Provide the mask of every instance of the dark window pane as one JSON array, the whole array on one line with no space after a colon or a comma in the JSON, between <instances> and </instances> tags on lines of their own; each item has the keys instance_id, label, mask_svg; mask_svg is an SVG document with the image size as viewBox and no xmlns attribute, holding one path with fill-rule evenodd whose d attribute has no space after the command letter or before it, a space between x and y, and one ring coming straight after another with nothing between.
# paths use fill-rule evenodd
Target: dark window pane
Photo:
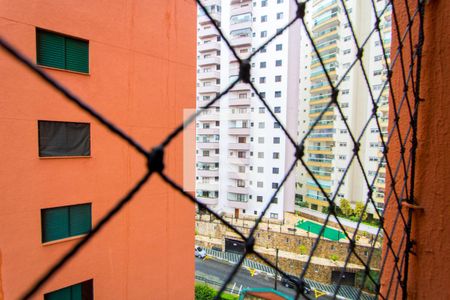
<instances>
[{"instance_id":1,"label":"dark window pane","mask_svg":"<svg viewBox=\"0 0 450 300\"><path fill-rule=\"evenodd\" d=\"M73 236L84 234L88 233L91 229L91 204L84 204L82 205L77 205L69 207L70 224L69 227L70 235Z\"/></svg>"},{"instance_id":2,"label":"dark window pane","mask_svg":"<svg viewBox=\"0 0 450 300\"><path fill-rule=\"evenodd\" d=\"M90 125L85 123L62 122L42 121L38 121L39 131L39 156L43 157L60 156L90 156Z\"/></svg>"},{"instance_id":3,"label":"dark window pane","mask_svg":"<svg viewBox=\"0 0 450 300\"><path fill-rule=\"evenodd\" d=\"M42 223L42 238L43 242L47 242L60 239L65 238L69 236L69 227L68 229L69 218L68 207L59 207L55 208L45 209L41 211Z\"/></svg>"}]
</instances>

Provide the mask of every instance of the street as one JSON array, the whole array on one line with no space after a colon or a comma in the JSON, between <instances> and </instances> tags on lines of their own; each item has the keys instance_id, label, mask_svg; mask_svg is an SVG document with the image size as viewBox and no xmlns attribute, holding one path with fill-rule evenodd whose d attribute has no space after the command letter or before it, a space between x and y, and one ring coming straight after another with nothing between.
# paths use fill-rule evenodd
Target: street
<instances>
[{"instance_id":1,"label":"street","mask_svg":"<svg viewBox=\"0 0 450 300\"><path fill-rule=\"evenodd\" d=\"M224 282L230 273L231 273L233 266L229 264L210 259L203 260L198 258L195 259L196 265L196 274L207 277L208 279L220 282ZM231 282L231 286L235 285L235 289L239 290L242 285L242 289L247 288L274 288L274 279L262 274L257 274L251 275L249 270L241 268ZM291 296L295 296L295 290L282 286L280 282L278 282L278 291ZM332 297L322 296L318 299L332 299ZM316 299L313 292L309 297L311 299ZM302 297L299 299L308 299L303 297Z\"/></svg>"}]
</instances>

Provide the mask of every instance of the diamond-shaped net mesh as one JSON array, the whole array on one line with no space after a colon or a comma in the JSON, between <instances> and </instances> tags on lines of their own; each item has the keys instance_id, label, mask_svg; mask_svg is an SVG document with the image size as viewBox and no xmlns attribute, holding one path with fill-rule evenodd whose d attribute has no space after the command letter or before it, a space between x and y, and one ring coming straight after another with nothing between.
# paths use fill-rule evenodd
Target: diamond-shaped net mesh
<instances>
[{"instance_id":1,"label":"diamond-shaped net mesh","mask_svg":"<svg viewBox=\"0 0 450 300\"><path fill-rule=\"evenodd\" d=\"M126 142L148 160L147 173L70 251L31 286L23 298L30 298L47 281L52 277L92 239L124 206L153 175L159 176L174 189L222 222L245 242L245 253L235 265L222 286L217 297L221 295L236 274L248 255L252 254L284 276L289 275L255 249L255 232L276 196L296 167L301 166L320 191L320 196L329 206L324 225L334 216L340 230L345 236L348 253L339 269L342 274L347 270L351 257L364 269L362 282L372 282L378 298L389 299L407 295L408 257L412 250L413 243L410 238L411 220L411 207L414 203L414 173L419 95L422 45L424 41L423 26L424 2L411 0L383 1L385 5L380 10L379 0L366 0L372 7L373 26L365 38L356 34L345 0L338 0L339 8L344 14L352 35L356 56L342 76L337 77L321 52L315 36L305 20L307 8L311 1L295 3L297 12L294 18L246 58L241 58L200 0L197 5L210 20L240 66L239 76L229 86L172 132L168 134L165 140L150 151L146 150L136 141L38 67L2 38L0 42L2 48L57 90ZM208 109L240 82L248 84L268 113L279 125L289 144L295 149L295 159L270 197L269 201L247 235L187 192L164 171L164 151L174 138L203 111ZM299 137L288 130L251 80L252 60L268 45L292 26L300 26L308 38L313 51L312 58L320 64L326 79L320 84L328 89L321 99L327 100L305 133ZM340 117L353 145L351 154L343 171L336 190L330 192L317 177L318 173L311 166L305 154L309 139L314 133L321 133L316 128L331 109ZM359 169L368 193L363 202L364 211L371 207L381 223L371 243L370 252L364 256L356 250L358 232L365 215L360 213L354 230L350 231L338 220L336 212L336 197L351 167ZM352 68L359 68L361 79L366 87L366 93L373 111L360 131L354 131L342 107L340 86ZM373 128L374 123L379 135L380 155L376 172L369 175L361 155L361 143L369 128ZM384 64L382 84L374 87L369 80L367 66L364 62L366 47L374 40L382 47ZM297 297L310 297L304 291L304 279L326 227L322 227L310 250L307 261L303 267L301 274L295 274L300 278L296 290ZM372 260L375 250L384 244L380 266L376 269L380 276L374 276ZM392 23L392 48L382 33L382 20ZM385 215L374 199L375 192L384 198ZM338 295L341 284L341 276L334 288L334 298ZM391 124L387 130L387 113L388 97ZM386 182L385 189L378 187L376 182ZM362 288L357 297L362 297ZM387 155L394 151L398 155ZM400 10L402 18L397 17Z\"/></svg>"}]
</instances>

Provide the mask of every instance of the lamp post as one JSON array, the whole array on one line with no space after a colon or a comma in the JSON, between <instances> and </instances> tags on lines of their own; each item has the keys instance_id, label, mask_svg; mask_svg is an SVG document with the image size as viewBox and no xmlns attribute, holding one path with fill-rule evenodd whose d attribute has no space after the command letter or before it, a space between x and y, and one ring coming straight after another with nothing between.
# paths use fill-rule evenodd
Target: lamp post
<instances>
[{"instance_id":1,"label":"lamp post","mask_svg":"<svg viewBox=\"0 0 450 300\"><path fill-rule=\"evenodd\" d=\"M276 248L276 259L275 263L276 267L275 272L275 278L274 289L277 290L277 285L278 269L278 250L280 249Z\"/></svg>"}]
</instances>

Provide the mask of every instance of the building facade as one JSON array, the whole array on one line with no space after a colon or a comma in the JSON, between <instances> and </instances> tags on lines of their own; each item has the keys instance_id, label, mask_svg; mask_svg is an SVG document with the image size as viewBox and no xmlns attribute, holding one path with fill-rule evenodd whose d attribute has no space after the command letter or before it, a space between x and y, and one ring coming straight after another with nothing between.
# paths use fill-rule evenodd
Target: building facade
<instances>
[{"instance_id":1,"label":"building facade","mask_svg":"<svg viewBox=\"0 0 450 300\"><path fill-rule=\"evenodd\" d=\"M0 137L7 146L2 149L3 160L0 175L2 198L0 202L0 299L19 299L47 270L85 235L146 173L146 159L89 115L85 113L6 53L0 50L0 104ZM143 1L115 1L109 4L92 1L76 4L72 1L1 1L0 6L0 35L71 91L148 149L160 143L173 128L182 122L183 108L195 106L195 38L196 8L194 2L170 0L156 4ZM34 299L194 299L194 206L153 176L125 208L112 219L96 237L39 290ZM175 140L166 154L166 170L179 182L182 178L181 142Z\"/></svg>"},{"instance_id":2,"label":"building facade","mask_svg":"<svg viewBox=\"0 0 450 300\"><path fill-rule=\"evenodd\" d=\"M360 141L360 155L369 184L374 183L373 198L376 203L376 208L372 205L368 205L368 214L377 218L376 209L381 213L384 207L384 193L385 167L382 159L381 134L386 141L387 129L389 84L384 84L387 78L387 71L384 57L384 53L389 61L391 32L391 19L390 8L385 1L375 1L377 13L380 17L380 30L385 53L377 32L373 33L365 45L362 60L370 87L370 93L364 78L364 73L358 62L351 70L347 72L356 58L358 50L347 18L339 0L315 0L308 2L305 19L330 78L335 85L340 81L338 101L351 131L357 139L367 125L366 130ZM328 195L332 197L340 184L336 197L338 205L342 199L347 199L353 206L359 201L365 203L368 193L367 182L355 158L341 184L340 181L349 165L353 152L354 143L336 106L331 105L311 132L307 141L305 155L308 166ZM331 89L319 59L306 34L302 30L302 47L300 72L299 135L301 139L311 127L331 99ZM345 2L356 37L360 46L369 34L376 21L371 1L350 0ZM315 210L322 210L328 207L328 203L317 185L302 167L298 167L296 189L298 200L306 202L308 207ZM372 98L377 102L381 133L374 118L367 123L371 116L373 107Z\"/></svg>"},{"instance_id":3,"label":"building facade","mask_svg":"<svg viewBox=\"0 0 450 300\"><path fill-rule=\"evenodd\" d=\"M197 119L197 163L196 194L199 200L219 212L236 217L249 216L257 217L270 200L278 185L294 160L294 148L249 84L238 82L232 90ZM297 129L298 86L300 31L297 26L292 26L251 59L251 80L274 113L289 132L295 136ZM204 1L211 15L217 22L240 58L246 58L293 18L295 17L296 5L290 1L279 0L275 1L210 1ZM203 12L199 10L198 25L197 106L201 108L239 77L239 62L233 55ZM281 189L268 210L266 217L275 220L282 220L285 211L294 211L295 179L292 175Z\"/></svg>"}]
</instances>

